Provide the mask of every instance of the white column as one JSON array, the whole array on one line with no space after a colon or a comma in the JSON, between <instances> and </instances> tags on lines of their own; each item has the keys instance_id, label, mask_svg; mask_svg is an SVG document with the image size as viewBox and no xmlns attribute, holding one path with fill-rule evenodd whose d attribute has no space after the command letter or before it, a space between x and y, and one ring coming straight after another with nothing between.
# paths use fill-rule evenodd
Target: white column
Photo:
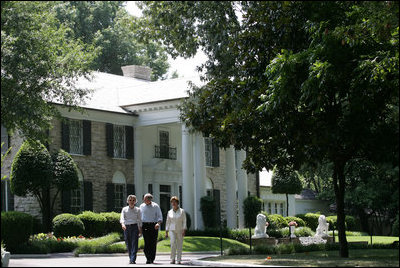
<instances>
[{"instance_id":1,"label":"white column","mask_svg":"<svg viewBox=\"0 0 400 268\"><path fill-rule=\"evenodd\" d=\"M241 168L246 157L246 152L243 150L239 150L241 151L237 151L236 168L237 166L237 175L238 197L238 203L239 209L238 207L239 215L239 228L244 228L245 226L244 214L243 203L244 199L247 197L248 193L248 179L246 170Z\"/></svg>"},{"instance_id":2,"label":"white column","mask_svg":"<svg viewBox=\"0 0 400 268\"><path fill-rule=\"evenodd\" d=\"M226 185L226 194L227 198L226 203L227 227L230 228L237 228L237 223L236 219L237 215L236 201L236 178L235 161L235 157L234 148L235 147L231 146L226 149L225 155L226 159L225 175Z\"/></svg>"},{"instance_id":3,"label":"white column","mask_svg":"<svg viewBox=\"0 0 400 268\"><path fill-rule=\"evenodd\" d=\"M182 128L182 207L188 214L189 212L192 222L191 229L194 229L194 182L193 159L193 145L192 136L187 129L183 123Z\"/></svg>"},{"instance_id":4,"label":"white column","mask_svg":"<svg viewBox=\"0 0 400 268\"><path fill-rule=\"evenodd\" d=\"M140 204L142 200L142 198L145 193L143 177L142 164L142 130L140 127L136 127L134 133L134 179L135 189L137 200Z\"/></svg>"},{"instance_id":5,"label":"white column","mask_svg":"<svg viewBox=\"0 0 400 268\"><path fill-rule=\"evenodd\" d=\"M203 229L204 225L200 208L200 198L206 195L205 182L206 177L205 158L205 145L204 138L201 133L195 133L195 149L194 160L195 167L194 165L195 185L195 229Z\"/></svg>"}]
</instances>

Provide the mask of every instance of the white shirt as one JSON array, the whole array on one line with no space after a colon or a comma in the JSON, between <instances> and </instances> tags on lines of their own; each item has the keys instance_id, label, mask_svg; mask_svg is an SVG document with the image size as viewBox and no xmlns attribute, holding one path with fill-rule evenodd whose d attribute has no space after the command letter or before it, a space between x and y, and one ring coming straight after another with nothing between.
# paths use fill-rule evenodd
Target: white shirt
<instances>
[{"instance_id":1,"label":"white shirt","mask_svg":"<svg viewBox=\"0 0 400 268\"><path fill-rule=\"evenodd\" d=\"M178 208L175 212L173 209L169 210L167 214L166 227L165 231L177 231L186 230L186 215L185 211L181 208Z\"/></svg>"},{"instance_id":2,"label":"white shirt","mask_svg":"<svg viewBox=\"0 0 400 268\"><path fill-rule=\"evenodd\" d=\"M124 207L123 207L121 212L120 223L123 224L127 225L132 224L138 224L139 227L142 227L141 212L139 208L138 207L134 207L133 209L128 206Z\"/></svg>"},{"instance_id":3,"label":"white shirt","mask_svg":"<svg viewBox=\"0 0 400 268\"><path fill-rule=\"evenodd\" d=\"M152 203L148 205L146 203L142 203L140 206L141 213L142 217L142 222L162 222L163 220L162 213L160 208L158 204L154 202L150 202Z\"/></svg>"}]
</instances>

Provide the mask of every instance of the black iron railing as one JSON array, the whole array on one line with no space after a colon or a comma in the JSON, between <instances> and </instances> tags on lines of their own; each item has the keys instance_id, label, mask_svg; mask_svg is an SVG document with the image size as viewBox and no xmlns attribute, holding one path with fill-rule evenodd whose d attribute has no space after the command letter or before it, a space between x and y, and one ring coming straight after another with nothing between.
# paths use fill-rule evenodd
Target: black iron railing
<instances>
[{"instance_id":1,"label":"black iron railing","mask_svg":"<svg viewBox=\"0 0 400 268\"><path fill-rule=\"evenodd\" d=\"M162 146L155 145L155 158L160 158L167 159L176 160L176 147Z\"/></svg>"}]
</instances>

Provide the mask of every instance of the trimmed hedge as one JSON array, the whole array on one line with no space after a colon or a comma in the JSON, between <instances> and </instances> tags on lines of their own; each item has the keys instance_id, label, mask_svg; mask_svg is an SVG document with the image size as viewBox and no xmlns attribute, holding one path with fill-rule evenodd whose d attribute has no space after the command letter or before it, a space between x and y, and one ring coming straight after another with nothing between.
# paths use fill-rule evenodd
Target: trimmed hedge
<instances>
[{"instance_id":1,"label":"trimmed hedge","mask_svg":"<svg viewBox=\"0 0 400 268\"><path fill-rule=\"evenodd\" d=\"M62 214L60 214L53 218L53 222L52 220L53 226L54 236L59 237L77 236L82 235L85 233L85 228L84 224L78 216L72 214L66 213Z\"/></svg>"},{"instance_id":2,"label":"trimmed hedge","mask_svg":"<svg viewBox=\"0 0 400 268\"><path fill-rule=\"evenodd\" d=\"M266 229L278 229L283 228L288 226L288 224L284 217L282 215L278 214L268 214L264 212L263 214L267 216L267 221L269 224L268 228Z\"/></svg>"},{"instance_id":3,"label":"trimmed hedge","mask_svg":"<svg viewBox=\"0 0 400 268\"><path fill-rule=\"evenodd\" d=\"M316 229L318 226L318 219L321 214L313 213L307 213L305 214L299 214L295 216L299 218L300 218L305 222L306 226L312 229L312 230L316 230Z\"/></svg>"},{"instance_id":4,"label":"trimmed hedge","mask_svg":"<svg viewBox=\"0 0 400 268\"><path fill-rule=\"evenodd\" d=\"M120 215L122 214L115 212L103 212L99 214L103 216L104 216L106 220L105 229L105 233L107 234L115 232L119 233L123 233L123 230L120 223Z\"/></svg>"},{"instance_id":5,"label":"trimmed hedge","mask_svg":"<svg viewBox=\"0 0 400 268\"><path fill-rule=\"evenodd\" d=\"M95 213L91 211L85 211L78 215L78 217L83 223L85 227L84 237L99 237L105 234L106 220L104 216L97 213Z\"/></svg>"},{"instance_id":6,"label":"trimmed hedge","mask_svg":"<svg viewBox=\"0 0 400 268\"><path fill-rule=\"evenodd\" d=\"M29 238L32 233L33 221L33 217L29 214L17 211L11 211L7 212L1 212L1 237L8 251L13 252L13 250L23 243L28 242Z\"/></svg>"},{"instance_id":7,"label":"trimmed hedge","mask_svg":"<svg viewBox=\"0 0 400 268\"><path fill-rule=\"evenodd\" d=\"M288 227L289 223L289 222L294 221L298 224L298 227L306 227L306 224L304 220L300 218L293 216L287 216L289 217L284 217L284 218L286 221Z\"/></svg>"}]
</instances>

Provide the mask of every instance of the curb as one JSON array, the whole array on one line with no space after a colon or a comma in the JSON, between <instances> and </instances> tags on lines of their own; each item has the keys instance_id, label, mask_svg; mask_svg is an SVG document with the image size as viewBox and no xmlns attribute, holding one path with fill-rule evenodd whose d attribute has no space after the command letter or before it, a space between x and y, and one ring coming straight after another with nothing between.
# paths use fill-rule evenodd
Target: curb
<instances>
[{"instance_id":1,"label":"curb","mask_svg":"<svg viewBox=\"0 0 400 268\"><path fill-rule=\"evenodd\" d=\"M283 266L278 266L260 265L252 264L254 265L242 263L233 263L225 262L211 261L193 260L190 263L193 265L199 266L218 267L285 267Z\"/></svg>"}]
</instances>

